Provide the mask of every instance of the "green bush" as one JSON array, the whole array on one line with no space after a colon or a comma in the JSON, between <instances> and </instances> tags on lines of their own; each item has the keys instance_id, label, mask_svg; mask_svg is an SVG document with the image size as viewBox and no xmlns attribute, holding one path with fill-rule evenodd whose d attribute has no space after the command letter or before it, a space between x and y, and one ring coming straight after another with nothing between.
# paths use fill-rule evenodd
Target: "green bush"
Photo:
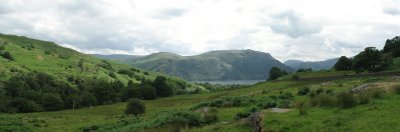
<instances>
[{"instance_id":1,"label":"green bush","mask_svg":"<svg viewBox=\"0 0 400 132\"><path fill-rule=\"evenodd\" d=\"M310 99L310 102L311 106L322 107L333 107L337 106L337 101L336 97L328 94L320 94Z\"/></svg>"},{"instance_id":2,"label":"green bush","mask_svg":"<svg viewBox=\"0 0 400 132\"><path fill-rule=\"evenodd\" d=\"M296 100L294 103L294 107L299 110L299 114L302 115L306 115L307 113L308 106L308 102L305 100Z\"/></svg>"},{"instance_id":3,"label":"green bush","mask_svg":"<svg viewBox=\"0 0 400 132\"><path fill-rule=\"evenodd\" d=\"M218 112L217 108L213 107L204 107L204 108L201 112L201 116L202 122L207 124L212 123L218 121Z\"/></svg>"},{"instance_id":4,"label":"green bush","mask_svg":"<svg viewBox=\"0 0 400 132\"><path fill-rule=\"evenodd\" d=\"M271 108L275 108L277 105L277 103L275 102L268 102L264 104L263 108L266 109Z\"/></svg>"},{"instance_id":5,"label":"green bush","mask_svg":"<svg viewBox=\"0 0 400 132\"><path fill-rule=\"evenodd\" d=\"M176 125L180 127L183 127L187 125L190 126L199 126L201 125L201 121L200 114L196 112L188 111L169 111L163 113L157 117L151 122L151 126L159 126Z\"/></svg>"},{"instance_id":6,"label":"green bush","mask_svg":"<svg viewBox=\"0 0 400 132\"><path fill-rule=\"evenodd\" d=\"M400 85L397 85L393 86L393 89L395 93L400 95Z\"/></svg>"},{"instance_id":7,"label":"green bush","mask_svg":"<svg viewBox=\"0 0 400 132\"><path fill-rule=\"evenodd\" d=\"M2 45L0 45L0 51L3 50L5 50L5 47Z\"/></svg>"},{"instance_id":8,"label":"green bush","mask_svg":"<svg viewBox=\"0 0 400 132\"><path fill-rule=\"evenodd\" d=\"M13 61L15 60L11 54L10 52L6 52L2 53L0 52L2 57L7 59Z\"/></svg>"},{"instance_id":9,"label":"green bush","mask_svg":"<svg viewBox=\"0 0 400 132\"><path fill-rule=\"evenodd\" d=\"M132 114L136 116L137 116L144 113L145 111L145 105L138 99L135 98L131 99L127 101L128 103L126 107L125 114L129 115Z\"/></svg>"},{"instance_id":10,"label":"green bush","mask_svg":"<svg viewBox=\"0 0 400 132\"><path fill-rule=\"evenodd\" d=\"M339 104L341 108L349 108L354 107L357 103L357 101L353 93L348 92L344 92L337 95L338 104Z\"/></svg>"},{"instance_id":11,"label":"green bush","mask_svg":"<svg viewBox=\"0 0 400 132\"><path fill-rule=\"evenodd\" d=\"M300 89L299 90L297 94L301 96L303 95L307 95L310 91L310 88L308 87L304 87Z\"/></svg>"}]
</instances>

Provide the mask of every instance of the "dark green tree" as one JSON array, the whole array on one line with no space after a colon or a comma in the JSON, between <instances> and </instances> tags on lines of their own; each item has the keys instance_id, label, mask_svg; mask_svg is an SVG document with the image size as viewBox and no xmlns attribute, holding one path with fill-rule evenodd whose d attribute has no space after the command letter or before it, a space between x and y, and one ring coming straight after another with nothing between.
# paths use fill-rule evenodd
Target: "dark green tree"
<instances>
[{"instance_id":1,"label":"dark green tree","mask_svg":"<svg viewBox=\"0 0 400 132\"><path fill-rule=\"evenodd\" d=\"M81 107L86 107L93 106L97 104L97 100L95 96L89 92L85 91L86 92L81 93L79 97L78 98L78 105Z\"/></svg>"},{"instance_id":2,"label":"dark green tree","mask_svg":"<svg viewBox=\"0 0 400 132\"><path fill-rule=\"evenodd\" d=\"M148 100L156 99L157 97L156 89L153 87L154 86L150 84L152 83L148 81L144 81L144 83L143 81L141 85L140 83L140 93L143 99Z\"/></svg>"},{"instance_id":3,"label":"dark green tree","mask_svg":"<svg viewBox=\"0 0 400 132\"><path fill-rule=\"evenodd\" d=\"M42 106L45 111L51 111L62 110L64 106L64 102L63 101L58 95L54 94L44 94L42 98Z\"/></svg>"},{"instance_id":4,"label":"dark green tree","mask_svg":"<svg viewBox=\"0 0 400 132\"><path fill-rule=\"evenodd\" d=\"M276 67L272 67L269 72L269 80L275 80L280 77L284 76L288 74L286 71L279 69L281 68Z\"/></svg>"},{"instance_id":5,"label":"dark green tree","mask_svg":"<svg viewBox=\"0 0 400 132\"><path fill-rule=\"evenodd\" d=\"M352 66L352 61L351 59L346 57L347 56L344 56L340 57L336 63L333 68L338 71L349 70L351 70Z\"/></svg>"},{"instance_id":6,"label":"dark green tree","mask_svg":"<svg viewBox=\"0 0 400 132\"><path fill-rule=\"evenodd\" d=\"M400 57L400 36L396 36L395 38L391 39L389 39L387 40L383 49L383 53L389 53L393 55L391 56L395 57L393 58Z\"/></svg>"},{"instance_id":7,"label":"dark green tree","mask_svg":"<svg viewBox=\"0 0 400 132\"><path fill-rule=\"evenodd\" d=\"M359 54L354 57L353 62L352 69L359 72L364 71L379 71L383 70L389 66L391 60L389 59L385 59L381 52L377 49L374 47L368 47L363 51L359 53Z\"/></svg>"},{"instance_id":8,"label":"dark green tree","mask_svg":"<svg viewBox=\"0 0 400 132\"><path fill-rule=\"evenodd\" d=\"M163 97L167 97L173 95L173 91L172 87L170 87L167 83L167 78L163 76L157 76L154 82L153 81L153 86L156 90L157 96Z\"/></svg>"},{"instance_id":9,"label":"dark green tree","mask_svg":"<svg viewBox=\"0 0 400 132\"><path fill-rule=\"evenodd\" d=\"M145 111L145 107L144 103L142 103L139 99L133 98L129 100L128 99L128 103L126 107L125 114L129 115L132 114L136 116L137 116L144 113Z\"/></svg>"}]
</instances>

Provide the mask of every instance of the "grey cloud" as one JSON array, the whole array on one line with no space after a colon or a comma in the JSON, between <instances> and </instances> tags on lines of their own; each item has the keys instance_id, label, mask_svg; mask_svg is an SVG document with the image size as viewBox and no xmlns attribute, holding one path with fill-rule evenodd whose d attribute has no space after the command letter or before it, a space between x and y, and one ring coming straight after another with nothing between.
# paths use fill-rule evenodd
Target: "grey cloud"
<instances>
[{"instance_id":1,"label":"grey cloud","mask_svg":"<svg viewBox=\"0 0 400 132\"><path fill-rule=\"evenodd\" d=\"M384 8L383 11L385 14L392 15L400 15L400 8Z\"/></svg>"},{"instance_id":2,"label":"grey cloud","mask_svg":"<svg viewBox=\"0 0 400 132\"><path fill-rule=\"evenodd\" d=\"M157 19L167 20L170 19L182 16L183 15L187 12L186 11L185 9L177 8L170 8L162 10L155 15L153 17Z\"/></svg>"},{"instance_id":3,"label":"grey cloud","mask_svg":"<svg viewBox=\"0 0 400 132\"><path fill-rule=\"evenodd\" d=\"M276 33L284 34L290 36L288 37L297 38L307 35L318 33L321 31L321 27L320 27L313 23L309 23L303 20L300 15L296 13L293 11L289 11L273 16L273 19L277 22L271 23L270 28Z\"/></svg>"}]
</instances>

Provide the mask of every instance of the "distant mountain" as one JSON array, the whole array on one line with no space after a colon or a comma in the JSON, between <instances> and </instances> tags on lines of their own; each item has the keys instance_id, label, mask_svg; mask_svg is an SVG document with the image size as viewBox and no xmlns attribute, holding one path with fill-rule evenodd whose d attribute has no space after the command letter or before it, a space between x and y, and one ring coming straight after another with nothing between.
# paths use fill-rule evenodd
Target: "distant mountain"
<instances>
[{"instance_id":1,"label":"distant mountain","mask_svg":"<svg viewBox=\"0 0 400 132\"><path fill-rule=\"evenodd\" d=\"M100 58L105 59L116 60L120 60L132 58L138 58L143 57L138 55L133 55L117 54L106 55L98 54L89 54L89 55Z\"/></svg>"},{"instance_id":2,"label":"distant mountain","mask_svg":"<svg viewBox=\"0 0 400 132\"><path fill-rule=\"evenodd\" d=\"M339 58L333 58L335 59L330 59L322 61L314 61L316 62L309 61L303 62L305 61L295 60L289 60L284 62L284 64L289 66L295 69L308 68L312 68L314 70L330 69L331 68L334 66L338 59Z\"/></svg>"},{"instance_id":3,"label":"distant mountain","mask_svg":"<svg viewBox=\"0 0 400 132\"><path fill-rule=\"evenodd\" d=\"M155 53L147 56L136 58L131 58L120 61L143 69L159 72L174 76L177 76L187 80L196 81L204 81L227 80L265 80L269 75L269 71L271 67L275 66L290 72L295 70L292 68L285 65L273 58L270 54L251 50L222 50L220 51L213 51L193 56L183 56L172 53L165 52Z\"/></svg>"}]
</instances>

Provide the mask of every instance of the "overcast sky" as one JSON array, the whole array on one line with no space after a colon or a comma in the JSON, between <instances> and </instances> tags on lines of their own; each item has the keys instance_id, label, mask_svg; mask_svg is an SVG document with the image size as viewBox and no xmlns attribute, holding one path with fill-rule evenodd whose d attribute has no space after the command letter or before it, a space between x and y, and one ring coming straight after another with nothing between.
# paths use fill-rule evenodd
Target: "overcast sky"
<instances>
[{"instance_id":1,"label":"overcast sky","mask_svg":"<svg viewBox=\"0 0 400 132\"><path fill-rule=\"evenodd\" d=\"M251 49L270 53L276 58L282 61L290 59L309 60L322 60L337 57L342 55L353 56L367 46L382 48L386 39L400 35L400 0L0 0L0 33L22 35L39 39L53 41L63 46L75 49L85 53L110 54L127 54L144 55L161 51L172 52L183 55L193 55L203 53L212 50L241 49Z\"/></svg>"}]
</instances>

